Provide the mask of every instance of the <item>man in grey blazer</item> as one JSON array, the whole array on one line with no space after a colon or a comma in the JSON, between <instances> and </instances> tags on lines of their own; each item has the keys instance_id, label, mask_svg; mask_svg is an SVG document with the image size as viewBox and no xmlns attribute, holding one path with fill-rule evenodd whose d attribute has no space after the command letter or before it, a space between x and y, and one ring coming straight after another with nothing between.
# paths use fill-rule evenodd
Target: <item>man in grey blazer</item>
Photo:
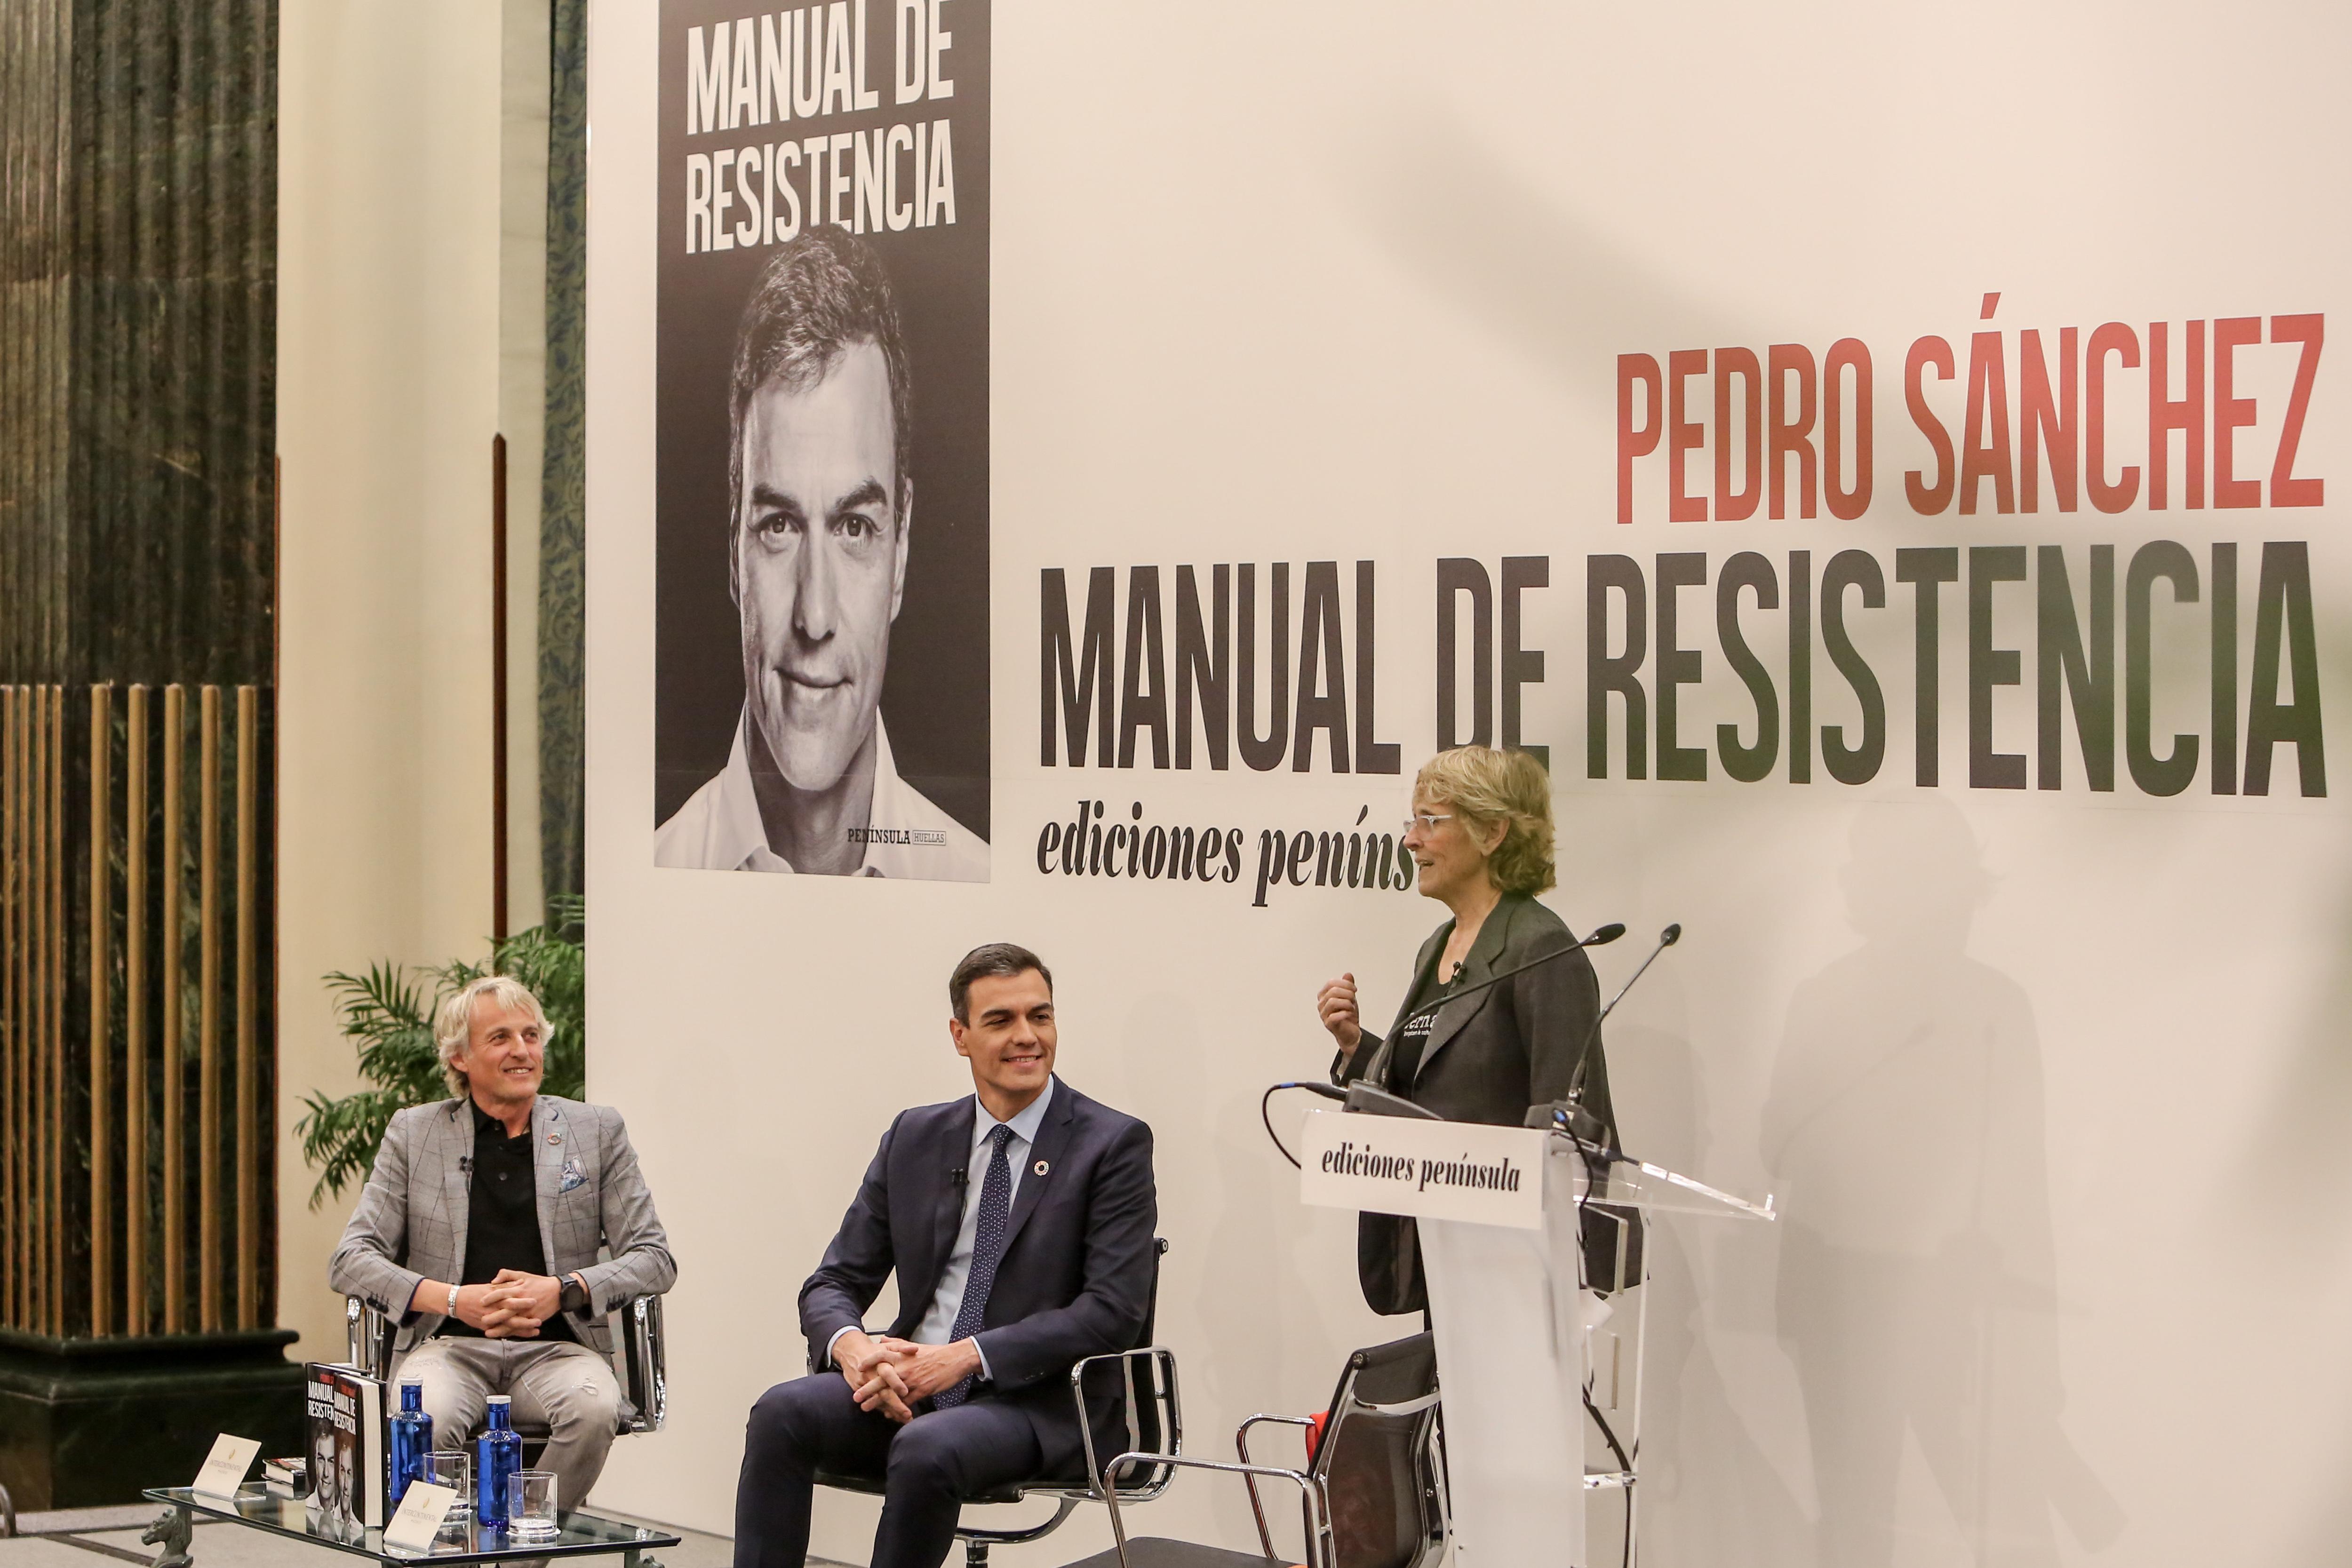
<instances>
[{"instance_id":1,"label":"man in grey blazer","mask_svg":"<svg viewBox=\"0 0 2352 1568\"><path fill-rule=\"evenodd\" d=\"M478 979L445 1001L436 1019L436 1043L455 1097L394 1115L361 1198L329 1266L331 1285L399 1320L395 1377L420 1376L438 1448L460 1448L481 1423L489 1395L510 1396L517 1424L545 1423L551 1432L541 1466L557 1473L559 1503L566 1512L586 1500L617 1429L620 1397L604 1314L618 1301L667 1291L677 1273L654 1204L618 1112L539 1092L550 1029L538 999L510 977Z\"/></svg>"}]
</instances>

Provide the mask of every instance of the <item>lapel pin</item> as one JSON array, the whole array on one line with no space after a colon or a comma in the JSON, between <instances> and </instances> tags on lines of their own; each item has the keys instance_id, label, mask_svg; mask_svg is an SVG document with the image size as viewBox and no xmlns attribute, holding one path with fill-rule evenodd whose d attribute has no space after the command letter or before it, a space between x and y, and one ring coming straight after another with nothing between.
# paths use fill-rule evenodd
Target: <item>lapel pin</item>
<instances>
[{"instance_id":1,"label":"lapel pin","mask_svg":"<svg viewBox=\"0 0 2352 1568\"><path fill-rule=\"evenodd\" d=\"M560 1145L563 1140L561 1133L551 1133L548 1136L548 1141L551 1145Z\"/></svg>"},{"instance_id":2,"label":"lapel pin","mask_svg":"<svg viewBox=\"0 0 2352 1568\"><path fill-rule=\"evenodd\" d=\"M1033 1168L1034 1174L1039 1176L1044 1176L1047 1175L1049 1170L1049 1165L1047 1161L1041 1159L1034 1163Z\"/></svg>"}]
</instances>

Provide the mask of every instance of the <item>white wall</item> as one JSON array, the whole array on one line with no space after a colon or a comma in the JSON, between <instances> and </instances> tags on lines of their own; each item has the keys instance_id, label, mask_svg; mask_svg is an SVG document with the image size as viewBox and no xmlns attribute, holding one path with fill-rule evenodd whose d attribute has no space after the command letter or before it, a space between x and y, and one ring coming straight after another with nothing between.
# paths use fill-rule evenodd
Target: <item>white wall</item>
<instances>
[{"instance_id":1,"label":"white wall","mask_svg":"<svg viewBox=\"0 0 2352 1568\"><path fill-rule=\"evenodd\" d=\"M376 962L436 963L484 952L491 925L489 497L491 437L512 419L515 674L515 908L531 921L538 890L530 692L538 459L537 365L529 347L540 330L531 249L543 244L544 138L545 28L504 30L499 8L460 0L390 6L343 0L289 0L280 10L278 448L283 465L279 895L280 1322L302 1332L301 1355L340 1350L341 1301L325 1288L324 1266L357 1190L308 1209L312 1181L293 1130L309 1091L338 1095L357 1085L351 1044L339 1035L320 976ZM538 169L530 163L530 71L539 78Z\"/></svg>"},{"instance_id":2,"label":"white wall","mask_svg":"<svg viewBox=\"0 0 2352 1568\"><path fill-rule=\"evenodd\" d=\"M1901 508L1902 349L1927 331L1967 344L1986 291L2004 290L2003 329L2321 310L2342 299L2340 114L2323 62L2341 56L2341 19L2278 8L2193 27L2123 10L1883 13L1841 8L1021 4L995 10L993 310L994 882L975 887L657 872L652 865L652 5L604 0L593 55L589 792L596 1097L625 1107L677 1253L670 1431L616 1449L604 1501L705 1528L727 1529L747 1406L803 1363L792 1308L891 1112L958 1091L939 988L953 958L982 939L1027 942L1057 969L1066 1077L1154 1124L1168 1261L1160 1335L1182 1353L1194 1450L1216 1455L1243 1414L1319 1408L1345 1349L1397 1333L1357 1301L1349 1218L1306 1209L1255 1123L1262 1085L1321 1069L1314 985L1350 967L1385 1010L1433 905L1300 892L1261 912L1225 887L1070 883L1036 873L1036 829L1082 792L1149 803L1153 819L1318 827L1402 816L1400 780L1041 769L1035 731L1037 573L1049 567L1377 557L1384 588L1381 736L1427 755L1434 557L1550 553L1555 574L1530 627L1552 664L1528 723L1556 750L1564 918L1690 934L1611 1027L1628 1140L1724 1186L1788 1198L1781 1226L1675 1234L1664 1246L1647 1549L1654 1563L2327 1563L2341 1557L2347 1364L2342 995L2347 817L2330 799L2178 796L1969 789L1964 725L1947 716L1943 789L1912 785L1904 698L1889 768L1868 787L1582 779L1583 556L1998 542L2312 541L2325 678L2340 693L2347 581L2327 511L1915 517ZM1879 506L1857 523L1613 524L1615 354L1852 335L1878 354ZM1191 1479L1149 1523L1245 1543L1238 1500ZM819 1505L817 1550L863 1562L872 1509L831 1496ZM1711 644L1685 734L1739 717L1741 692ZM2343 482L2342 400L2322 391L2302 469ZM1103 1543L1097 1518L1003 1563L1063 1563ZM1869 650L1891 688L1910 680L1907 618ZM1945 669L1966 659L1964 615L1946 595ZM2002 695L2003 738L2032 736L2030 697ZM2165 658L2193 656L2202 624L2165 632Z\"/></svg>"}]
</instances>

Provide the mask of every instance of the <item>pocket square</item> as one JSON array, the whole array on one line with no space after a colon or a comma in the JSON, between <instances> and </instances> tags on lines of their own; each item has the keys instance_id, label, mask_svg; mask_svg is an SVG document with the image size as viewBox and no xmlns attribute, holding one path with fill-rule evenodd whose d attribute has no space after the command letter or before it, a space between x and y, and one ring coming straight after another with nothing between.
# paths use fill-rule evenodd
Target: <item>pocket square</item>
<instances>
[{"instance_id":1,"label":"pocket square","mask_svg":"<svg viewBox=\"0 0 2352 1568\"><path fill-rule=\"evenodd\" d=\"M584 1184L586 1180L584 1169L577 1156L566 1158L562 1167L560 1191L568 1192Z\"/></svg>"}]
</instances>

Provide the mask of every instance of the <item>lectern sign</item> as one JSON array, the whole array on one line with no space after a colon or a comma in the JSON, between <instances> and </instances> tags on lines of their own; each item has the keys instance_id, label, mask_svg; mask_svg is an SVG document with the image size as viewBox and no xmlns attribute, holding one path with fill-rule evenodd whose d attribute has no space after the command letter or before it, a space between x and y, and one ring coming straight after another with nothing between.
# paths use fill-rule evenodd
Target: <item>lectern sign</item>
<instances>
[{"instance_id":1,"label":"lectern sign","mask_svg":"<svg viewBox=\"0 0 2352 1568\"><path fill-rule=\"evenodd\" d=\"M1542 1177L1547 1134L1540 1130L1317 1111L1307 1116L1301 1155L1301 1201L1315 1205L1533 1229L1542 1224Z\"/></svg>"}]
</instances>

